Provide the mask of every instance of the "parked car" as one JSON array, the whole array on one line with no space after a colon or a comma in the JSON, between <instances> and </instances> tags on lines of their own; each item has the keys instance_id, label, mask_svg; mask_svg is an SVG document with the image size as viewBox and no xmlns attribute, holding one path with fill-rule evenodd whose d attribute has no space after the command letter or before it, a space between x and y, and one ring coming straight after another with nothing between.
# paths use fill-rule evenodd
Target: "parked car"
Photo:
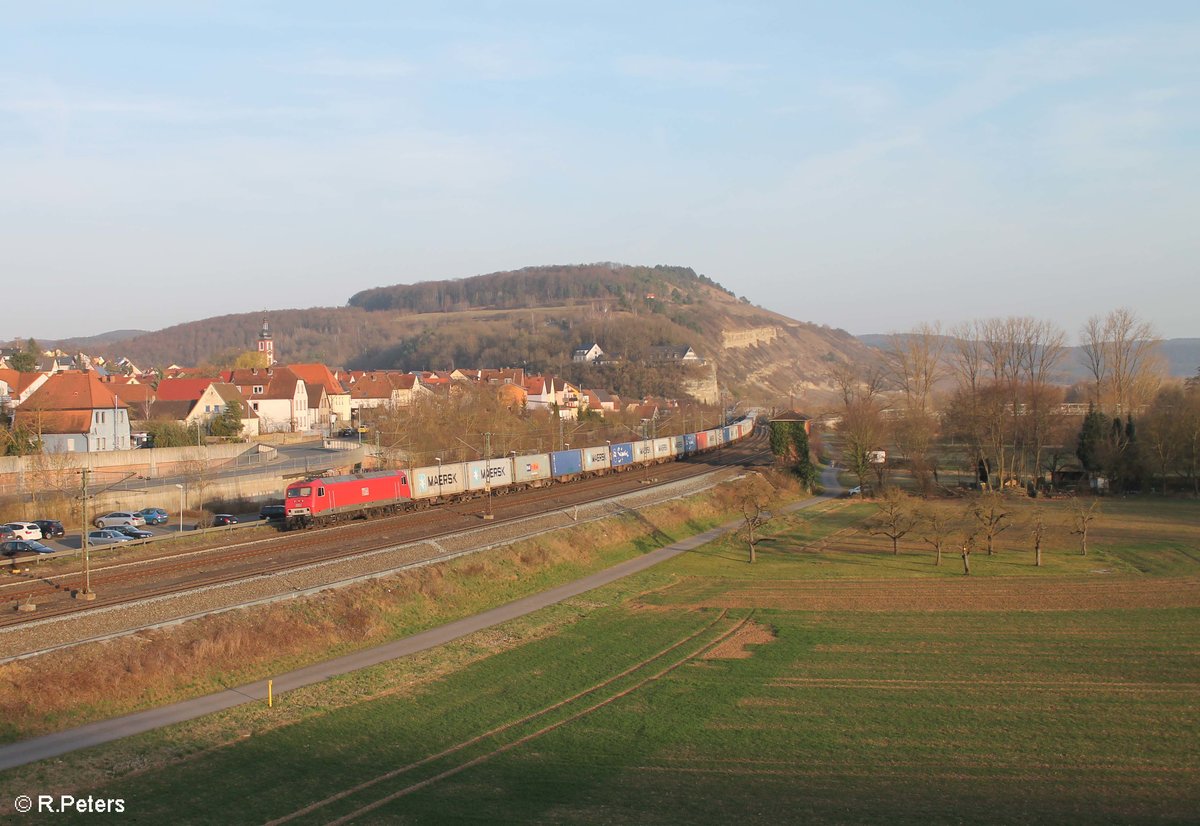
<instances>
[{"instance_id":1,"label":"parked car","mask_svg":"<svg viewBox=\"0 0 1200 826\"><path fill-rule=\"evenodd\" d=\"M846 495L852 497L856 496L860 496L864 493L861 486L856 486L849 489Z\"/></svg>"},{"instance_id":2,"label":"parked car","mask_svg":"<svg viewBox=\"0 0 1200 826\"><path fill-rule=\"evenodd\" d=\"M39 540L43 537L40 527L34 523L28 522L13 522L6 525L12 531L15 538L23 540Z\"/></svg>"},{"instance_id":3,"label":"parked car","mask_svg":"<svg viewBox=\"0 0 1200 826\"><path fill-rule=\"evenodd\" d=\"M345 427L338 431L338 437L354 437L357 435L357 431L351 427Z\"/></svg>"},{"instance_id":4,"label":"parked car","mask_svg":"<svg viewBox=\"0 0 1200 826\"><path fill-rule=\"evenodd\" d=\"M129 541L130 538L114 528L109 528L91 531L87 535L88 543L92 545L109 544Z\"/></svg>"},{"instance_id":5,"label":"parked car","mask_svg":"<svg viewBox=\"0 0 1200 826\"><path fill-rule=\"evenodd\" d=\"M154 537L154 533L144 529L131 526L116 526L110 530L118 531L131 539L145 539Z\"/></svg>"},{"instance_id":6,"label":"parked car","mask_svg":"<svg viewBox=\"0 0 1200 826\"><path fill-rule=\"evenodd\" d=\"M213 515L212 520L212 526L224 526L236 524L239 522L234 515L223 513L218 513Z\"/></svg>"},{"instance_id":7,"label":"parked car","mask_svg":"<svg viewBox=\"0 0 1200 826\"><path fill-rule=\"evenodd\" d=\"M140 513L130 512L112 512L94 520L93 524L98 528L110 528L120 525L125 525L137 527L141 527L146 524L146 520Z\"/></svg>"},{"instance_id":8,"label":"parked car","mask_svg":"<svg viewBox=\"0 0 1200 826\"><path fill-rule=\"evenodd\" d=\"M61 522L57 520L52 520L42 519L40 520L34 520L34 524L38 525L41 530L41 539L50 539L65 536L65 531Z\"/></svg>"},{"instance_id":9,"label":"parked car","mask_svg":"<svg viewBox=\"0 0 1200 826\"><path fill-rule=\"evenodd\" d=\"M283 520L286 516L286 509L284 504L266 504L261 507L260 512L260 519L271 520Z\"/></svg>"},{"instance_id":10,"label":"parked car","mask_svg":"<svg viewBox=\"0 0 1200 826\"><path fill-rule=\"evenodd\" d=\"M169 515L164 509L155 507L148 507L136 512L145 519L145 524L152 525L166 524L169 520Z\"/></svg>"},{"instance_id":11,"label":"parked car","mask_svg":"<svg viewBox=\"0 0 1200 826\"><path fill-rule=\"evenodd\" d=\"M54 553L53 549L35 540L10 540L0 543L0 554L10 557L15 557L19 554L43 554Z\"/></svg>"},{"instance_id":12,"label":"parked car","mask_svg":"<svg viewBox=\"0 0 1200 826\"><path fill-rule=\"evenodd\" d=\"M5 540L11 540L16 538L13 530L6 525L0 525L0 541Z\"/></svg>"}]
</instances>

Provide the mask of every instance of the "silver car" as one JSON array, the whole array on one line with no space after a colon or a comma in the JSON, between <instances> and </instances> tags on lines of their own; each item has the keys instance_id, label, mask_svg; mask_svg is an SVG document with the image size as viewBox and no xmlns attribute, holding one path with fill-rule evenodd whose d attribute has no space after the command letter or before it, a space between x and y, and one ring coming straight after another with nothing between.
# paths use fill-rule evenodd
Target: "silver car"
<instances>
[{"instance_id":1,"label":"silver car","mask_svg":"<svg viewBox=\"0 0 1200 826\"><path fill-rule=\"evenodd\" d=\"M114 529L109 528L89 532L87 536L88 543L92 545L107 544L130 541L130 537L127 536Z\"/></svg>"},{"instance_id":2,"label":"silver car","mask_svg":"<svg viewBox=\"0 0 1200 826\"><path fill-rule=\"evenodd\" d=\"M145 525L145 519L141 514L133 512L111 512L94 520L93 524L98 528L109 528L121 525L125 525L135 527L141 527Z\"/></svg>"}]
</instances>

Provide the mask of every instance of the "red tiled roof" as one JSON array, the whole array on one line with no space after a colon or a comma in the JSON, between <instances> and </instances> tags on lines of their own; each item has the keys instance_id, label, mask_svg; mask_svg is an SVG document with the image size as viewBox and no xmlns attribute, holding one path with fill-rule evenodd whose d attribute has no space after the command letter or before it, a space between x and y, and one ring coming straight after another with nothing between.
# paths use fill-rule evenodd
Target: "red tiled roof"
<instances>
[{"instance_id":1,"label":"red tiled roof","mask_svg":"<svg viewBox=\"0 0 1200 826\"><path fill-rule=\"evenodd\" d=\"M308 384L321 384L328 395L340 395L346 392L334 374L326 365L319 363L311 364L291 364L286 367Z\"/></svg>"},{"instance_id":2,"label":"red tiled roof","mask_svg":"<svg viewBox=\"0 0 1200 826\"><path fill-rule=\"evenodd\" d=\"M89 410L79 410L71 411L27 409L23 406L14 412L14 427L21 427L29 432L37 434L84 434L90 432L93 413Z\"/></svg>"},{"instance_id":3,"label":"red tiled roof","mask_svg":"<svg viewBox=\"0 0 1200 826\"><path fill-rule=\"evenodd\" d=\"M156 396L159 401L178 401L182 400L195 401L201 398L205 391L216 380L209 378L164 378L158 384L156 391Z\"/></svg>"},{"instance_id":4,"label":"red tiled roof","mask_svg":"<svg viewBox=\"0 0 1200 826\"><path fill-rule=\"evenodd\" d=\"M38 410L83 410L106 409L117 407L123 408L128 406L114 395L113 391L100 382L95 373L79 371L63 371L50 376L47 380L22 406Z\"/></svg>"}]
</instances>

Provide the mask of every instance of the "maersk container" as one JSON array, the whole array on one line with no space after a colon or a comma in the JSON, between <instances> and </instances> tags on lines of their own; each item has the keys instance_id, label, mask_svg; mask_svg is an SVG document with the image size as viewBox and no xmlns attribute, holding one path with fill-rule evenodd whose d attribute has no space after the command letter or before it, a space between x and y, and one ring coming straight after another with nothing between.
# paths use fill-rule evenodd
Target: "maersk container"
<instances>
[{"instance_id":1,"label":"maersk container","mask_svg":"<svg viewBox=\"0 0 1200 826\"><path fill-rule=\"evenodd\" d=\"M688 454L695 453L698 449L698 445L697 434L693 433L683 435L684 445L684 452Z\"/></svg>"},{"instance_id":2,"label":"maersk container","mask_svg":"<svg viewBox=\"0 0 1200 826\"><path fill-rule=\"evenodd\" d=\"M526 483L550 478L550 460L548 454L534 454L513 457L513 468L514 478L517 483Z\"/></svg>"},{"instance_id":3,"label":"maersk container","mask_svg":"<svg viewBox=\"0 0 1200 826\"><path fill-rule=\"evenodd\" d=\"M466 488L466 465L462 463L449 463L445 464L418 468L411 471L410 478L413 499L426 499L452 495L464 492Z\"/></svg>"},{"instance_id":4,"label":"maersk container","mask_svg":"<svg viewBox=\"0 0 1200 826\"><path fill-rule=\"evenodd\" d=\"M653 451L655 459L665 459L674 456L674 440L671 438L660 438L653 441Z\"/></svg>"},{"instance_id":5,"label":"maersk container","mask_svg":"<svg viewBox=\"0 0 1200 826\"><path fill-rule=\"evenodd\" d=\"M467 490L472 491L484 490L489 487L493 489L507 486L513 484L512 463L510 457L501 457L492 459L472 461L467 463Z\"/></svg>"},{"instance_id":6,"label":"maersk container","mask_svg":"<svg viewBox=\"0 0 1200 826\"><path fill-rule=\"evenodd\" d=\"M565 450L556 452L550 454L551 475L556 478L579 475L583 468L581 450Z\"/></svg>"},{"instance_id":7,"label":"maersk container","mask_svg":"<svg viewBox=\"0 0 1200 826\"><path fill-rule=\"evenodd\" d=\"M631 464L633 460L633 447L632 443L620 443L611 445L611 467L618 467Z\"/></svg>"},{"instance_id":8,"label":"maersk container","mask_svg":"<svg viewBox=\"0 0 1200 826\"><path fill-rule=\"evenodd\" d=\"M597 471L610 468L609 449L607 445L606 446L589 448L583 450L583 469L586 471Z\"/></svg>"}]
</instances>

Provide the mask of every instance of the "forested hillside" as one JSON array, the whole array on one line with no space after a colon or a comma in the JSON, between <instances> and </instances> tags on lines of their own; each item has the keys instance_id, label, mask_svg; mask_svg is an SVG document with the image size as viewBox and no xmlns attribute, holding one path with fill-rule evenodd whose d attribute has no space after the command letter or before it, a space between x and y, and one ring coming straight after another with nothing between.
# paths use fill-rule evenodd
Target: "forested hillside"
<instances>
[{"instance_id":1,"label":"forested hillside","mask_svg":"<svg viewBox=\"0 0 1200 826\"><path fill-rule=\"evenodd\" d=\"M530 268L465 279L383 287L355 294L347 307L277 310L266 314L281 362L321 361L337 367L414 370L485 366L522 366L531 372L550 372L629 396L681 394L687 383L714 378L732 395L772 403L787 403L788 397L829 390L831 369L838 364L875 358L871 350L843 331L796 321L747 303L722 286L688 268L597 264ZM265 316L257 313L218 317L169 328L119 343L103 355L127 356L140 365L223 365L254 347ZM707 363L700 369L650 365L650 349L657 345L690 345ZM602 366L573 364L572 350L593 341L621 362Z\"/></svg>"}]
</instances>

